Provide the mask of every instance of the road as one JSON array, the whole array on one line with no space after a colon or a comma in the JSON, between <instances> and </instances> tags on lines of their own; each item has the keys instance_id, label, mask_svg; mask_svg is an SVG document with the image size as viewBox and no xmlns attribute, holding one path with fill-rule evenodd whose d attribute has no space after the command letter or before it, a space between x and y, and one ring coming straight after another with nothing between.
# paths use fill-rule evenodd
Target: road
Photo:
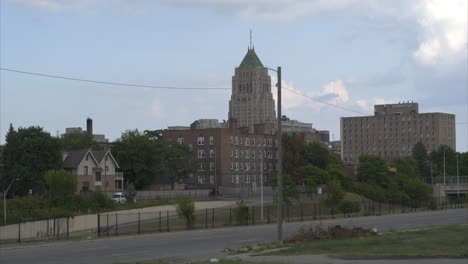
<instances>
[{"instance_id":1,"label":"road","mask_svg":"<svg viewBox=\"0 0 468 264\"><path fill-rule=\"evenodd\" d=\"M59 242L48 244L41 244L21 246L14 246L0 249L0 263L108 263L150 260L162 258L169 259L205 259L224 256L228 253L223 251L227 248L236 248L241 246L275 241L276 235L276 225L260 225L210 230L202 230L121 237L105 239L73 242ZM455 224L468 223L468 209L454 209L442 211L411 213L395 215L374 216L321 221L322 225L333 225L338 224L348 226L358 226L368 228L375 227L379 230L398 230L420 228L435 225ZM284 223L285 236L292 234L301 226L314 223L319 223L319 221Z\"/></svg>"}]
</instances>

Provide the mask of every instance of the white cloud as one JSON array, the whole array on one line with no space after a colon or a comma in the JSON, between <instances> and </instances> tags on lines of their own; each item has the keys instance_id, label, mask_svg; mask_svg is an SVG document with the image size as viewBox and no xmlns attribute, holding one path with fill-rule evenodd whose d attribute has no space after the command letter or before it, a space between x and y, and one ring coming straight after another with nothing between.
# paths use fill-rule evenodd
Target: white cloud
<instances>
[{"instance_id":1,"label":"white cloud","mask_svg":"<svg viewBox=\"0 0 468 264\"><path fill-rule=\"evenodd\" d=\"M332 81L324 85L320 91L316 92L303 92L297 89L292 82L288 82L283 80L282 83L283 92L282 95L282 106L286 109L300 108L302 107L311 108L318 111L323 107L327 105L313 100L312 100L299 94L302 94L331 104L338 105L342 106L349 101L349 97L347 89L343 81L339 80ZM273 90L273 96L276 103L277 101L277 92ZM272 83L276 83L278 81L272 76Z\"/></svg>"},{"instance_id":2,"label":"white cloud","mask_svg":"<svg viewBox=\"0 0 468 264\"><path fill-rule=\"evenodd\" d=\"M150 111L152 116L157 119L163 119L167 118L165 111L166 107L163 104L159 98L155 97L152 101L150 107Z\"/></svg>"},{"instance_id":3,"label":"white cloud","mask_svg":"<svg viewBox=\"0 0 468 264\"><path fill-rule=\"evenodd\" d=\"M433 65L437 63L454 59L466 59L467 49L467 36L468 32L467 2L466 0L428 0L419 2L415 9L418 23L423 27L420 36L421 41L418 48L413 54L414 58L420 63L428 65Z\"/></svg>"},{"instance_id":4,"label":"white cloud","mask_svg":"<svg viewBox=\"0 0 468 264\"><path fill-rule=\"evenodd\" d=\"M402 102L402 100L400 99L388 99L377 97L378 98L368 99L361 99L356 101L355 104L358 107L364 111L371 114L374 110L374 105L387 104L392 104L400 102Z\"/></svg>"}]
</instances>

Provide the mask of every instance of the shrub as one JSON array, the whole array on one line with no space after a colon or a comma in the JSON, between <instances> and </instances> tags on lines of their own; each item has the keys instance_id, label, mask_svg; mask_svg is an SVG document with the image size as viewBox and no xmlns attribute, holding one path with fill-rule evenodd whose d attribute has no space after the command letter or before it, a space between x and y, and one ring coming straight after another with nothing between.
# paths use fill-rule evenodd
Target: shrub
<instances>
[{"instance_id":1,"label":"shrub","mask_svg":"<svg viewBox=\"0 0 468 264\"><path fill-rule=\"evenodd\" d=\"M327 197L325 201L326 204L330 206L338 205L341 200L343 199L344 195L344 193L341 187L341 185L339 181L335 180L330 182L327 185L328 188Z\"/></svg>"},{"instance_id":2,"label":"shrub","mask_svg":"<svg viewBox=\"0 0 468 264\"><path fill-rule=\"evenodd\" d=\"M128 183L125 189L124 194L127 203L134 203L135 201L136 194L136 190L133 183Z\"/></svg>"},{"instance_id":3,"label":"shrub","mask_svg":"<svg viewBox=\"0 0 468 264\"><path fill-rule=\"evenodd\" d=\"M184 218L186 221L186 225L187 229L191 229L195 220L195 213L194 215L195 210L195 206L193 198L188 196L181 196L176 199L176 209L178 214L180 218Z\"/></svg>"},{"instance_id":4,"label":"shrub","mask_svg":"<svg viewBox=\"0 0 468 264\"><path fill-rule=\"evenodd\" d=\"M236 207L234 210L234 216L238 225L242 225L247 224L248 220L249 212L247 204L242 200L237 202L236 203Z\"/></svg>"},{"instance_id":5,"label":"shrub","mask_svg":"<svg viewBox=\"0 0 468 264\"><path fill-rule=\"evenodd\" d=\"M345 199L341 201L338 207L341 212L347 214L358 212L360 211L361 207L360 203L356 201L354 201L347 199Z\"/></svg>"}]
</instances>

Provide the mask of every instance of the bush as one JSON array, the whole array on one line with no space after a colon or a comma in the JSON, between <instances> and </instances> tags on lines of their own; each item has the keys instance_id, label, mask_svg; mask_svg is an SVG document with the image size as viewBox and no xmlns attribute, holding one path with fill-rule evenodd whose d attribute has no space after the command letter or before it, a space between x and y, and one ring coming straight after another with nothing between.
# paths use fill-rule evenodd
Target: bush
<instances>
[{"instance_id":1,"label":"bush","mask_svg":"<svg viewBox=\"0 0 468 264\"><path fill-rule=\"evenodd\" d=\"M234 216L237 224L240 225L244 225L248 223L249 209L246 203L242 200L237 202L236 203L236 207L234 210Z\"/></svg>"},{"instance_id":2,"label":"bush","mask_svg":"<svg viewBox=\"0 0 468 264\"><path fill-rule=\"evenodd\" d=\"M325 201L326 204L330 206L338 205L339 203L343 198L345 193L342 190L340 182L336 180L329 182L327 187L328 187L327 197Z\"/></svg>"},{"instance_id":3,"label":"bush","mask_svg":"<svg viewBox=\"0 0 468 264\"><path fill-rule=\"evenodd\" d=\"M349 199L345 199L341 201L338 207L341 212L347 214L358 212L360 211L361 207L360 203L357 201L353 201Z\"/></svg>"},{"instance_id":4,"label":"bush","mask_svg":"<svg viewBox=\"0 0 468 264\"><path fill-rule=\"evenodd\" d=\"M191 229L195 220L195 216L194 214L195 210L195 206L193 198L188 196L181 196L176 199L176 209L178 214L180 218L184 218L186 221L186 227L187 229Z\"/></svg>"},{"instance_id":5,"label":"bush","mask_svg":"<svg viewBox=\"0 0 468 264\"><path fill-rule=\"evenodd\" d=\"M133 183L128 183L125 189L124 194L127 203L134 203L135 201L136 194L136 190Z\"/></svg>"},{"instance_id":6,"label":"bush","mask_svg":"<svg viewBox=\"0 0 468 264\"><path fill-rule=\"evenodd\" d=\"M113 209L115 205L111 198L101 191L97 189L97 191L81 193L80 195L75 195L73 199L73 206L74 210L81 213L82 212L90 213L93 212L98 212L102 210L106 210Z\"/></svg>"}]
</instances>

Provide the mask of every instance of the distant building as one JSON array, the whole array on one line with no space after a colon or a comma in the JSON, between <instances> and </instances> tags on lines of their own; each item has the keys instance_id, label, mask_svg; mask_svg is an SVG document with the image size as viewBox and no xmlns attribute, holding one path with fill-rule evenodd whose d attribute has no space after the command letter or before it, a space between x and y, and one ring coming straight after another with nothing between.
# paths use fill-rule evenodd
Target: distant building
<instances>
[{"instance_id":1,"label":"distant building","mask_svg":"<svg viewBox=\"0 0 468 264\"><path fill-rule=\"evenodd\" d=\"M71 134L76 133L83 134L87 134L92 136L94 141L98 143L108 143L108 138L107 140L104 134L94 134L93 131L93 121L91 118L87 118L86 122L87 126L87 130L85 132L81 127L77 127L65 128L65 134Z\"/></svg>"},{"instance_id":2,"label":"distant building","mask_svg":"<svg viewBox=\"0 0 468 264\"><path fill-rule=\"evenodd\" d=\"M262 63L255 52L254 47L249 47L247 53L239 66L235 70L235 74L232 78L232 91L231 98L229 102L229 110L228 119L236 119L239 128L244 127L248 128L248 133L254 133L254 124L274 123L276 119L275 106L271 89L271 79L268 74L268 70Z\"/></svg>"},{"instance_id":3,"label":"distant building","mask_svg":"<svg viewBox=\"0 0 468 264\"><path fill-rule=\"evenodd\" d=\"M63 151L63 165L65 170L69 171L72 175L76 177L77 192L94 191L99 187L102 191L111 192L119 191L123 190L124 184L123 172L118 172L119 166L117 162L109 150L72 150L72 151Z\"/></svg>"},{"instance_id":4,"label":"distant building","mask_svg":"<svg viewBox=\"0 0 468 264\"><path fill-rule=\"evenodd\" d=\"M234 189L240 191L255 191L259 190L262 170L263 165L263 178L266 183L267 176L276 171L276 137L273 135L243 133L242 129L232 128L214 128L198 129L176 130L170 129L163 131L163 140L176 141L182 144L186 144L195 152L197 159L197 166L196 171L186 182L188 188L204 188L217 189L220 187Z\"/></svg>"},{"instance_id":5,"label":"distant building","mask_svg":"<svg viewBox=\"0 0 468 264\"><path fill-rule=\"evenodd\" d=\"M354 163L358 161L359 156L366 154L377 155L388 161L392 161L396 158L412 155L412 151L415 144L419 142L423 143L428 151L436 150L440 145L447 145L455 150L455 144L456 140L455 131L455 115L446 113L419 113L418 103L404 103L380 105L375 105L374 116L350 117L345 117L341 118L341 153L343 161Z\"/></svg>"}]
</instances>

